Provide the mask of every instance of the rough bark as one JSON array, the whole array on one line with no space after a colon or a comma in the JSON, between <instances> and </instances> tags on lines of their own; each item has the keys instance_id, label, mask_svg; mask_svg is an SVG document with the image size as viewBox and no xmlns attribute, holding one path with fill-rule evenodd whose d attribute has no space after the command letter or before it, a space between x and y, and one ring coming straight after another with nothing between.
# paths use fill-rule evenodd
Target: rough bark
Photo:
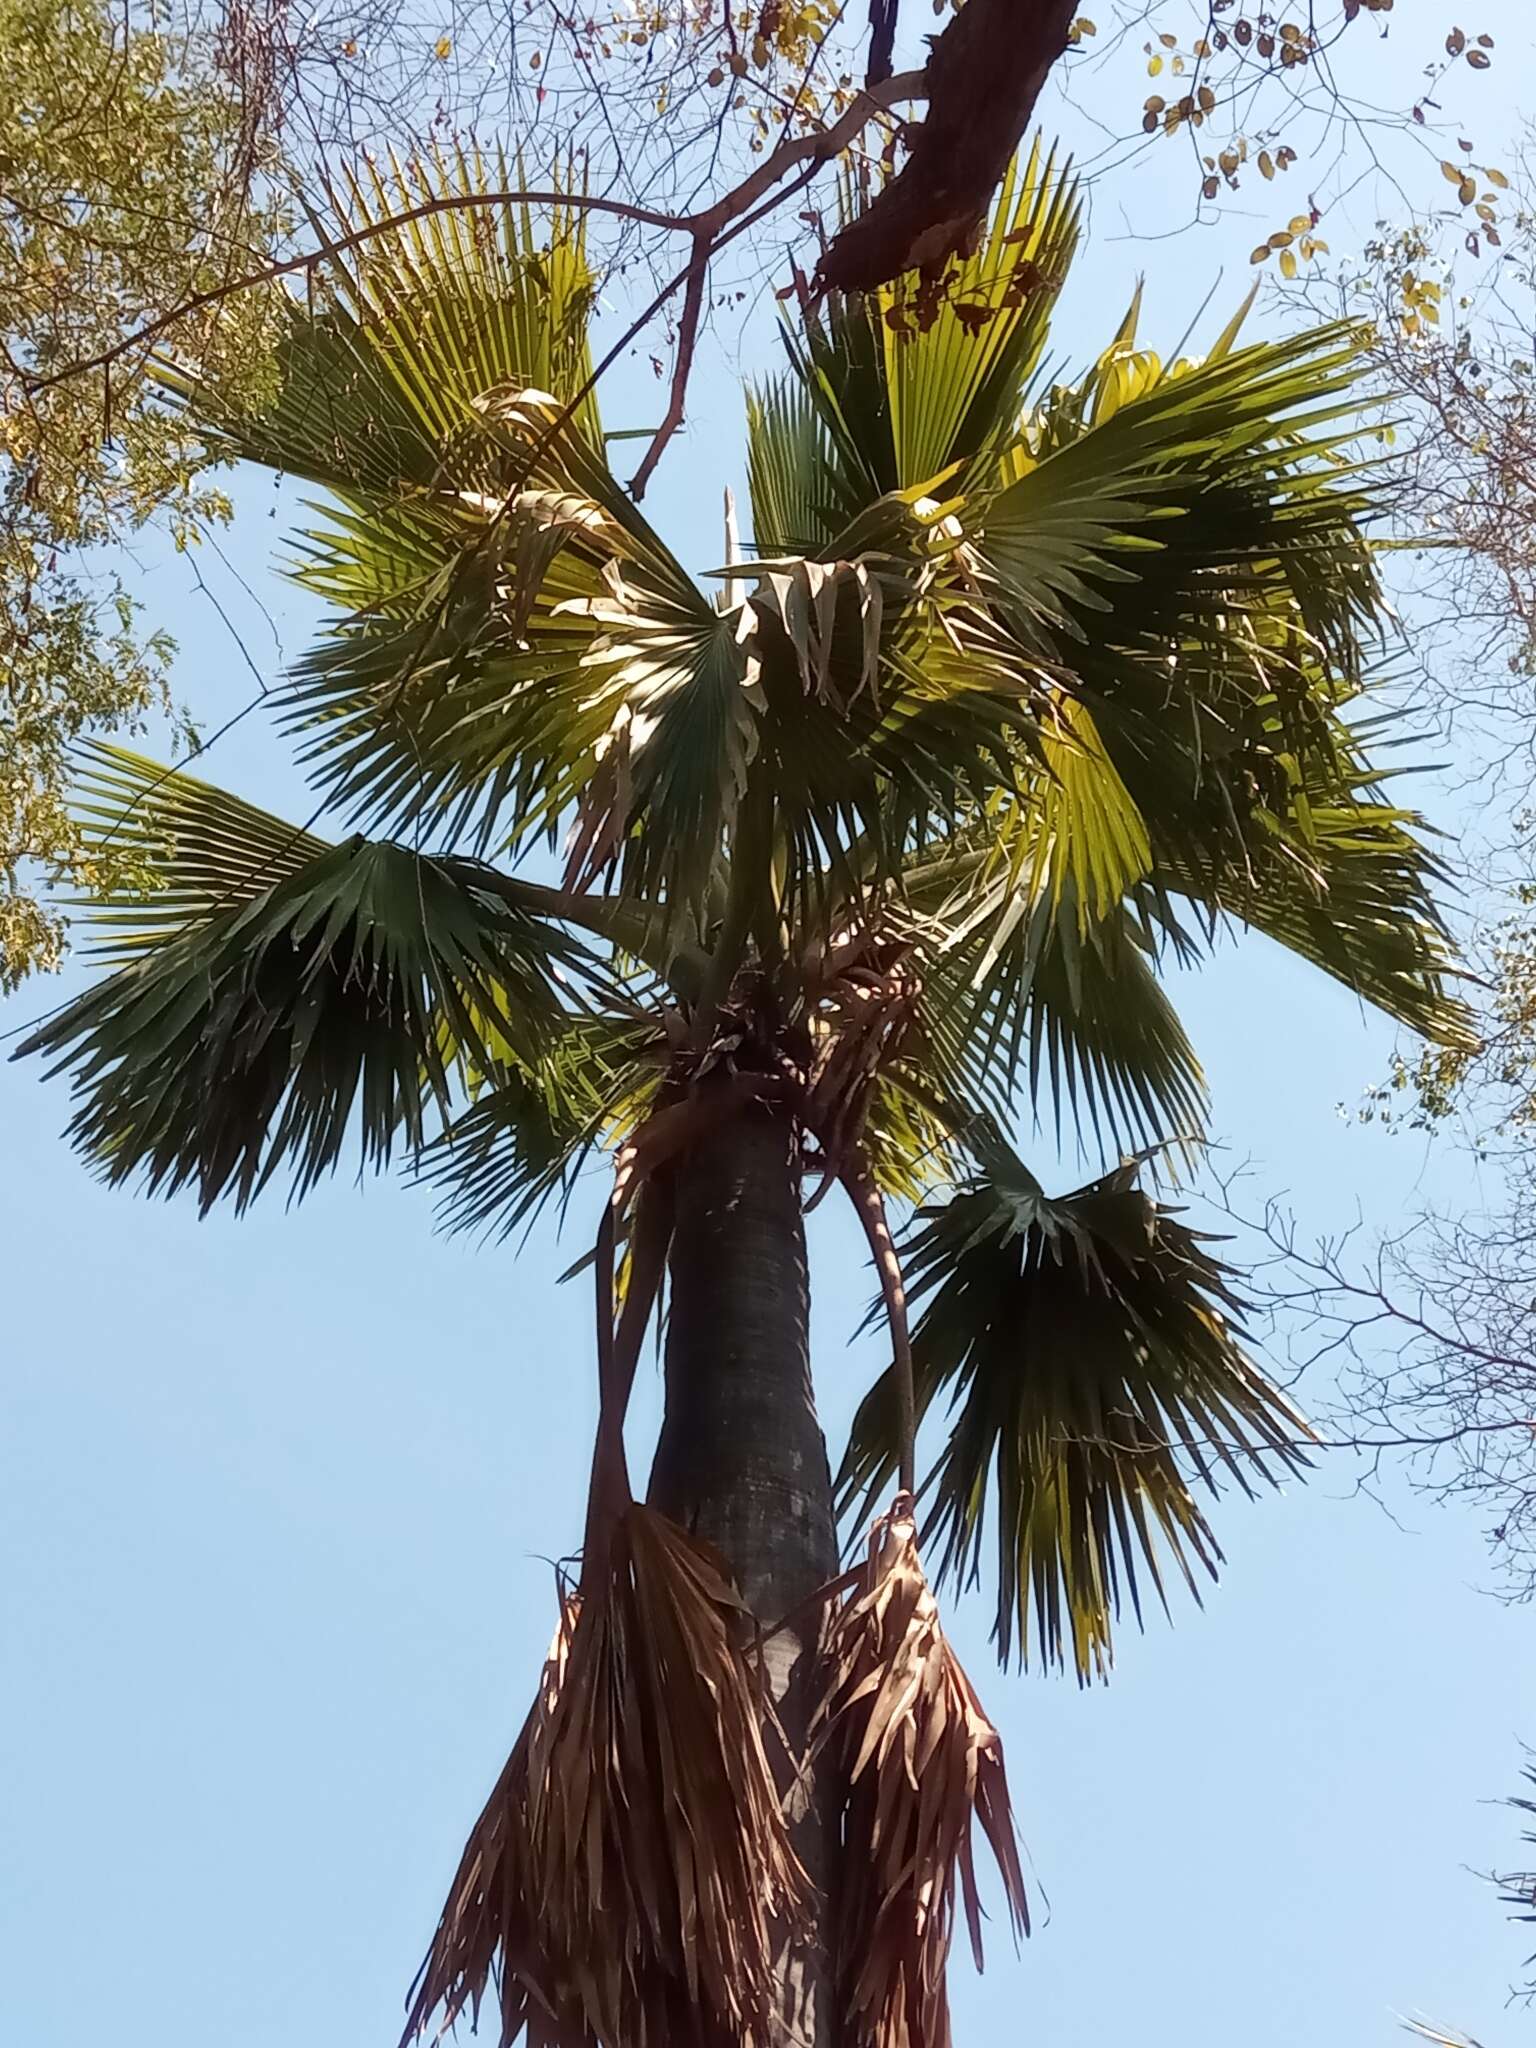
<instances>
[{"instance_id":1,"label":"rough bark","mask_svg":"<svg viewBox=\"0 0 1536 2048\"><path fill-rule=\"evenodd\" d=\"M756 1107L706 1137L678 1164L666 1366L666 1408L649 1491L651 1502L722 1551L753 1614L768 1627L795 1610L837 1570L837 1551L829 1466L814 1403L809 1360L807 1259L801 1213L798 1145L789 1120ZM833 2048L831 1907L822 1904L817 1940L784 1961L784 2048ZM788 1743L800 1753L809 1712L808 1666L820 1620L814 1613L776 1635L764 1648L771 1690ZM814 1782L790 1788L798 1850L824 1903L836 1872Z\"/></svg>"},{"instance_id":2,"label":"rough bark","mask_svg":"<svg viewBox=\"0 0 1536 2048\"><path fill-rule=\"evenodd\" d=\"M869 291L914 269L934 273L969 246L1020 143L1048 74L1067 47L1077 0L968 0L934 43L925 70L927 113L910 132L910 153L899 174L829 243L818 269L817 284L843 291Z\"/></svg>"}]
</instances>

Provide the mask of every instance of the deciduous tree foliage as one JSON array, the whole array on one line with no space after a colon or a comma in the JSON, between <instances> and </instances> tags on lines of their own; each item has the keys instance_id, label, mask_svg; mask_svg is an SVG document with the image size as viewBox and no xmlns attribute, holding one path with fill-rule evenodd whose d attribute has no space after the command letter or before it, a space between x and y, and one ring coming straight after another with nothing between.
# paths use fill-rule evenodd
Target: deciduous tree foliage
<instances>
[{"instance_id":1,"label":"deciduous tree foliage","mask_svg":"<svg viewBox=\"0 0 1536 2048\"><path fill-rule=\"evenodd\" d=\"M38 894L49 869L86 882L94 877L65 801L70 744L83 732L138 727L152 711L169 711L170 640L162 627L146 634L108 545L162 514L182 523L220 515L218 493L197 483L194 450L181 419L147 400L143 359L129 352L103 372L38 388L37 378L112 344L150 315L263 258L276 223L258 182L262 164L238 95L214 67L209 46L93 0L2 0L0 24L8 81L0 111L0 288L5 352L0 382L0 988L58 957L62 921ZM253 291L178 338L188 361L221 380L233 401L259 377L269 351L266 295Z\"/></svg>"}]
</instances>

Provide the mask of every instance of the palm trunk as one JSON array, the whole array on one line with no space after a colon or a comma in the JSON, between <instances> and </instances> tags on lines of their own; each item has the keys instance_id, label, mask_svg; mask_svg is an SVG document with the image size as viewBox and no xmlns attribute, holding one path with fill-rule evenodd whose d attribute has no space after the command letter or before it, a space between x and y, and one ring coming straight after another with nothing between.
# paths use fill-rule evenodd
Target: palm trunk
<instances>
[{"instance_id":1,"label":"palm trunk","mask_svg":"<svg viewBox=\"0 0 1536 2048\"><path fill-rule=\"evenodd\" d=\"M666 1408L649 1490L651 1503L722 1551L750 1610L768 1628L797 1609L836 1571L837 1555L829 1466L814 1403L809 1360L807 1259L802 1221L798 1139L789 1120L756 1107L701 1140L677 1167L666 1366ZM833 2048L830 1882L834 1864L813 1779L792 1793L796 1845L817 1890L817 1937L785 1958L782 2048ZM788 1744L797 1757L803 1749L810 1706L810 1656L821 1622L813 1611L764 1646L770 1686Z\"/></svg>"}]
</instances>

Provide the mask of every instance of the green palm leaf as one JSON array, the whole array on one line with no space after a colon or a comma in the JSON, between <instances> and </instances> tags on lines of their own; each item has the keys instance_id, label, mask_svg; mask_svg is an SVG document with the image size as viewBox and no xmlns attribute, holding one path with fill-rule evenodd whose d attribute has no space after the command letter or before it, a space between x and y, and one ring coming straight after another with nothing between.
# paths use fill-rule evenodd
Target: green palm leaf
<instances>
[{"instance_id":1,"label":"green palm leaf","mask_svg":"<svg viewBox=\"0 0 1536 2048\"><path fill-rule=\"evenodd\" d=\"M322 249L365 235L345 253L333 253L318 284L319 302L292 303L277 352L271 402L243 416L219 412L216 393L166 363L159 372L167 394L187 409L223 453L348 494L434 489L454 462L457 440L474 425L476 400L498 386L535 387L573 398L591 373L587 328L593 294L580 209L551 208L538 223L527 205L454 204L523 182L508 163L457 147L380 168L372 164L329 190L330 217L314 220ZM590 441L601 441L595 401L589 394L579 403L574 424Z\"/></svg>"},{"instance_id":2,"label":"green palm leaf","mask_svg":"<svg viewBox=\"0 0 1536 2048\"><path fill-rule=\"evenodd\" d=\"M925 1023L950 1087L1001 1109L1026 1075L1037 1118L1047 1115L1060 1139L1064 1116L1108 1152L1169 1139L1194 1140L1205 1127L1205 1090L1199 1062L1156 975L1160 947L1170 936L1169 921L1147 915L1150 849L1146 826L1099 742L1091 720L1070 702L1048 727L1019 794L994 793L979 824L968 824L947 849L929 845L902 875L906 902L923 914L919 927L926 960Z\"/></svg>"},{"instance_id":3,"label":"green palm leaf","mask_svg":"<svg viewBox=\"0 0 1536 2048\"><path fill-rule=\"evenodd\" d=\"M1059 392L1030 419L1009 463L1015 477L985 510L975 545L988 591L1023 643L1062 675L1063 688L1091 714L1099 741L1151 835L1179 844L1184 865L1241 870L1271 814L1288 822L1317 755L1333 774L1348 743L1340 712L1360 691L1381 605L1372 557L1360 527L1371 506L1346 458L1356 415L1344 405L1356 350L1350 330L1336 328L1266 346L1229 351L1175 373L1144 367L1107 383L1102 365L1077 392Z\"/></svg>"},{"instance_id":4,"label":"green palm leaf","mask_svg":"<svg viewBox=\"0 0 1536 2048\"><path fill-rule=\"evenodd\" d=\"M1078 243L1080 204L1076 181L1038 143L1004 183L985 236L933 303L918 303L916 278L864 298L831 298L824 314L807 315L801 332L785 331L791 367L787 380L757 389L749 414L749 466L756 537L764 551L820 553L872 498L926 484L959 463L973 479L992 483L997 460L1014 434L1023 396L1043 354L1053 303ZM803 465L814 454L818 465L808 483Z\"/></svg>"},{"instance_id":5,"label":"green palm leaf","mask_svg":"<svg viewBox=\"0 0 1536 2048\"><path fill-rule=\"evenodd\" d=\"M1288 818L1267 810L1249 839L1242 865L1202 866L1185 841L1158 847L1153 864L1157 888L1189 897L1209 918L1228 917L1269 937L1398 1021L1440 1044L1468 1045L1475 1036L1469 1011L1448 990L1456 974L1449 939L1431 890L1446 881L1444 870L1422 842L1423 819L1385 800L1383 770L1366 767L1360 743L1375 738L1379 750L1390 743L1385 721L1357 721L1333 758L1314 751L1299 774Z\"/></svg>"},{"instance_id":6,"label":"green palm leaf","mask_svg":"<svg viewBox=\"0 0 1536 2048\"><path fill-rule=\"evenodd\" d=\"M469 861L433 857L356 836L332 847L213 788L114 751L86 784L86 811L101 841L129 847L166 885L136 900L103 905L104 945L125 964L46 1021L18 1050L40 1053L75 1076L74 1141L114 1183L142 1173L151 1191L196 1185L204 1210L227 1193L242 1208L284 1165L300 1195L336 1164L354 1130L364 1164L386 1164L399 1134L419 1148L429 1101L445 1115L455 1089L510 1062L535 1063L572 1000L568 977L585 963L571 938L521 906L518 886Z\"/></svg>"},{"instance_id":7,"label":"green palm leaf","mask_svg":"<svg viewBox=\"0 0 1536 2048\"><path fill-rule=\"evenodd\" d=\"M1237 595L1246 610L1283 591L1301 626L1353 682L1360 630L1378 615L1375 568L1357 522L1370 506L1344 451L1359 427L1359 405L1347 397L1359 363L1358 331L1341 324L1215 356L1179 372L1144 372L1133 386L1104 389L1099 371L1081 389L1057 391L1029 418L1004 467L1013 476L986 511L984 552L1004 603L1047 650L1068 659L1090 642L1112 649L1199 626Z\"/></svg>"},{"instance_id":8,"label":"green palm leaf","mask_svg":"<svg viewBox=\"0 0 1536 2048\"><path fill-rule=\"evenodd\" d=\"M1155 938L1128 911L1082 926L1075 900L1028 899L1021 891L939 963L929 983L931 1011L962 1033L954 1078L974 1094L983 1078L995 1071L1010 1094L1020 1072L1026 1074L1038 1121L1048 1115L1058 1142L1065 1124L1092 1136L1100 1153L1166 1140L1193 1142L1205 1131L1206 1097L1202 1067L1157 976Z\"/></svg>"},{"instance_id":9,"label":"green palm leaf","mask_svg":"<svg viewBox=\"0 0 1536 2048\"><path fill-rule=\"evenodd\" d=\"M142 887L126 886L83 903L94 955L118 965L250 901L298 874L333 850L330 842L180 770L168 768L129 749L106 743L86 743L80 750L74 802L89 855L106 871L123 864Z\"/></svg>"},{"instance_id":10,"label":"green palm leaf","mask_svg":"<svg viewBox=\"0 0 1536 2048\"><path fill-rule=\"evenodd\" d=\"M497 1081L423 1153L418 1173L440 1195L438 1218L443 1229L503 1240L533 1218L550 1198L559 1195L562 1213L584 1164L599 1147L622 1142L646 1112L665 1062L666 1042L648 1021L596 1016L564 1018L534 1063L503 1062Z\"/></svg>"},{"instance_id":11,"label":"green palm leaf","mask_svg":"<svg viewBox=\"0 0 1536 2048\"><path fill-rule=\"evenodd\" d=\"M584 805L584 872L615 863L632 893L681 917L699 916L741 791L752 742L753 671L737 618L724 619L682 569L594 452L563 429L558 404L539 392L495 390L478 400L478 432L499 463L497 488L396 506L382 519L364 506L312 534L302 578L344 607L333 629L299 665L284 702L314 776L331 801L374 829L469 834L477 850L518 849Z\"/></svg>"},{"instance_id":12,"label":"green palm leaf","mask_svg":"<svg viewBox=\"0 0 1536 2048\"><path fill-rule=\"evenodd\" d=\"M1229 1277L1197 1234L1138 1190L1134 1162L1066 1197L1050 1198L1002 1145L982 1142L987 1167L944 1207L922 1211L906 1254L909 1297L924 1304L912 1335L921 1410L948 1394L953 1418L931 1477L930 1537L938 1542L941 1572L964 1584L978 1579L989 1516L994 1523L998 1581L996 1635L1000 1656L1025 1655L1032 1632L1046 1663L1072 1662L1082 1680L1109 1668L1113 1623L1126 1600L1141 1621L1143 1576L1166 1606L1164 1576L1171 1564L1198 1596L1196 1569L1214 1575L1220 1552L1190 1481L1215 1493L1224 1474L1242 1489L1300 1468L1307 1426L1243 1353L1236 1324L1242 1309ZM888 1485L897 1462L895 1389L887 1372L857 1411L838 1483L843 1507Z\"/></svg>"}]
</instances>

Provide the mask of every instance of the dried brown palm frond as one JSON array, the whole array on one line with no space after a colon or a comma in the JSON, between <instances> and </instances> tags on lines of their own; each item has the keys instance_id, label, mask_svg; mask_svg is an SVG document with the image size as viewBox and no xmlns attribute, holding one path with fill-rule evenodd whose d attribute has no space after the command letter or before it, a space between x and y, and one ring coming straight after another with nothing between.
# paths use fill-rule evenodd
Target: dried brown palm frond
<instances>
[{"instance_id":1,"label":"dried brown palm frond","mask_svg":"<svg viewBox=\"0 0 1536 2048\"><path fill-rule=\"evenodd\" d=\"M475 2017L489 1981L498 1985L504 2048L525 2029L532 2048L766 2048L775 1998L775 1955L803 1909L807 1881L792 1849L762 1735L764 1701L742 1645L747 1618L721 1559L654 1510L630 1503L605 1531L547 1665L540 1699L469 1842L413 2000L405 2040L420 2037L440 2010L445 2028L467 2007Z\"/></svg>"},{"instance_id":2,"label":"dried brown palm frond","mask_svg":"<svg viewBox=\"0 0 1536 2048\"><path fill-rule=\"evenodd\" d=\"M718 1556L652 1509L631 1504L611 1527L602 1568L584 1577L583 1606L558 1695L535 1729L529 1755L532 1871L552 1948L557 1937L563 1975L554 1995L558 2010L580 2011L604 2048L764 2048L772 2028L777 1950L805 1904L806 1879L792 1848L762 1736L765 1703L742 1646L749 1619Z\"/></svg>"},{"instance_id":3,"label":"dried brown palm frond","mask_svg":"<svg viewBox=\"0 0 1536 2048\"><path fill-rule=\"evenodd\" d=\"M826 1654L827 1682L812 1736L833 1748L845 1774L843 1879L839 1931L839 2001L846 2048L948 2048L951 2040L945 1979L959 1889L978 1967L982 1963L981 1912L972 1854L972 1821L979 1821L996 1858L1015 1935L1028 1931L1028 1908L999 1740L942 1630L938 1609L918 1557L910 1496L900 1495L891 1513L876 1520L866 1561L847 1599L831 1618Z\"/></svg>"},{"instance_id":4,"label":"dried brown palm frond","mask_svg":"<svg viewBox=\"0 0 1536 2048\"><path fill-rule=\"evenodd\" d=\"M561 2027L555 2013L531 1867L529 1828L529 1768L533 1731L549 1714L562 1682L577 1613L577 1602L567 1601L544 1667L538 1698L464 1849L430 1950L409 1995L409 2013L400 2048L425 2035L435 2015L441 2014L436 2039L449 2030L467 2007L476 2030L487 1985L494 1983L501 2014L500 2048L508 2048L527 2029L529 2048L585 2048L590 2038L584 2028Z\"/></svg>"},{"instance_id":5,"label":"dried brown palm frond","mask_svg":"<svg viewBox=\"0 0 1536 2048\"><path fill-rule=\"evenodd\" d=\"M493 1976L499 1988L504 2048L526 2030L532 2048L767 2048L777 2000L777 1955L802 1926L809 1884L795 1853L762 1736L769 1703L747 1655L754 1626L719 1555L631 1496L623 1439L624 1412L671 1234L671 1199L660 1167L707 1106L685 1101L657 1112L625 1148L594 1253L600 1400L581 1577L549 1658L538 1702L470 1841L411 2004L406 2042L422 2034L440 2009L445 2028L468 2006L473 2018ZM620 1215L636 1202L624 1311L615 1330L615 1245Z\"/></svg>"}]
</instances>

